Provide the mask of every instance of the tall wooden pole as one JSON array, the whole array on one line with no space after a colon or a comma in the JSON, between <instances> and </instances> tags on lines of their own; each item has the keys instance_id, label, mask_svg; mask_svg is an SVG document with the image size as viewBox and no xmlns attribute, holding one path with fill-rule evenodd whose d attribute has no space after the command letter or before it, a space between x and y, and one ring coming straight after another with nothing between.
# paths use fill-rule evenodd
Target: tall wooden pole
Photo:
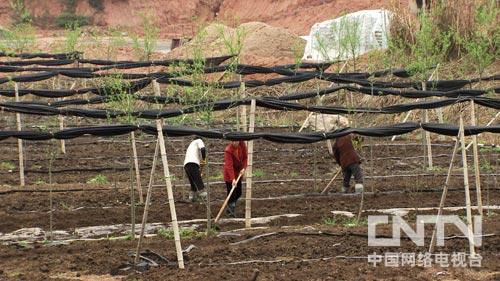
<instances>
[{"instance_id":1,"label":"tall wooden pole","mask_svg":"<svg viewBox=\"0 0 500 281\"><path fill-rule=\"evenodd\" d=\"M19 166L20 182L20 186L25 186L24 164L23 145L23 143L22 139L18 138L18 146ZM20 113L16 113L16 118L17 130L20 131L22 130L21 118L21 114ZM20 101L18 84L16 83L14 84L15 90L15 101L18 102Z\"/></svg>"},{"instance_id":2,"label":"tall wooden pole","mask_svg":"<svg viewBox=\"0 0 500 281\"><path fill-rule=\"evenodd\" d=\"M478 152L477 138L476 134L472 136L473 140L473 153L475 173L475 185L476 189L477 203L479 214L480 216L484 216L483 215L482 196L481 191L480 172L480 168ZM471 125L476 127L475 105L474 101L475 100L471 99L470 103Z\"/></svg>"},{"instance_id":3,"label":"tall wooden pole","mask_svg":"<svg viewBox=\"0 0 500 281\"><path fill-rule=\"evenodd\" d=\"M139 193L139 201L141 204L144 203L143 198L143 192L141 182L140 170L139 166L137 150L136 146L135 133L136 132L131 132L131 142L133 154L134 167L135 171L136 182L136 186Z\"/></svg>"},{"instance_id":4,"label":"tall wooden pole","mask_svg":"<svg viewBox=\"0 0 500 281\"><path fill-rule=\"evenodd\" d=\"M248 143L248 163L246 171L246 188L245 211L245 227L250 229L251 225L251 205L252 195L253 173L253 156L254 140L249 140ZM252 133L254 132L255 124L255 120L256 100L252 98L251 103L249 122L249 132Z\"/></svg>"},{"instance_id":5,"label":"tall wooden pole","mask_svg":"<svg viewBox=\"0 0 500 281\"><path fill-rule=\"evenodd\" d=\"M428 166L429 169L433 169L433 165L431 139L430 133L431 132L425 131L425 136L426 142ZM426 123L430 122L429 121L428 111L424 109L424 122ZM427 87L426 86L426 82L422 82L422 87L423 91L426 91Z\"/></svg>"},{"instance_id":6,"label":"tall wooden pole","mask_svg":"<svg viewBox=\"0 0 500 281\"><path fill-rule=\"evenodd\" d=\"M453 164L458 147L459 142L459 138L457 137L454 147L448 171L443 190L441 198L437 216L437 221L439 221L440 217L441 217L448 190L449 181L451 177L452 167L453 169ZM436 222L433 232L429 248L429 252L431 253L435 250L434 249L436 242L437 227L438 223Z\"/></svg>"},{"instance_id":7,"label":"tall wooden pole","mask_svg":"<svg viewBox=\"0 0 500 281\"><path fill-rule=\"evenodd\" d=\"M474 240L472 224L471 204L469 186L467 158L465 146L464 125L462 116L460 116L460 137L462 157L463 168L464 180L465 193L466 209L467 219L468 235L470 254L475 256Z\"/></svg>"},{"instance_id":8,"label":"tall wooden pole","mask_svg":"<svg viewBox=\"0 0 500 281\"><path fill-rule=\"evenodd\" d=\"M160 152L163 167L163 171L167 189L167 193L171 216L172 224L173 231L178 263L179 268L184 269L184 264L181 245L180 236L177 218L174 199L172 188L171 176L169 170L165 144L163 133L162 123L162 119L157 119L156 122ZM160 88L158 83L155 79L153 82L154 91L156 96L160 96Z\"/></svg>"},{"instance_id":9,"label":"tall wooden pole","mask_svg":"<svg viewBox=\"0 0 500 281\"><path fill-rule=\"evenodd\" d=\"M64 119L65 119L63 115L58 115L59 125L59 129L62 130L64 129ZM54 90L59 89L59 76L55 76L53 80L53 88ZM62 154L66 154L66 150L65 141L66 140L62 139L60 141L60 146L61 152ZM59 99L61 100L61 101L65 99L63 98Z\"/></svg>"},{"instance_id":10,"label":"tall wooden pole","mask_svg":"<svg viewBox=\"0 0 500 281\"><path fill-rule=\"evenodd\" d=\"M154 175L156 170L157 162L159 147L159 142L157 141L155 146L155 150L152 165L149 182L146 196L146 200L144 208L140 234L136 250L136 255L134 260L134 264L137 264L139 258L141 247L142 241L144 236L148 215L149 207L151 199L152 193L152 188L154 181Z\"/></svg>"},{"instance_id":11,"label":"tall wooden pole","mask_svg":"<svg viewBox=\"0 0 500 281\"><path fill-rule=\"evenodd\" d=\"M247 109L246 105L243 105L241 108L241 118L242 130L243 132L247 132L248 131L247 122ZM240 88L239 90L240 98L243 99L246 97L246 93L245 84L242 80L240 74L239 78L240 82Z\"/></svg>"}]
</instances>

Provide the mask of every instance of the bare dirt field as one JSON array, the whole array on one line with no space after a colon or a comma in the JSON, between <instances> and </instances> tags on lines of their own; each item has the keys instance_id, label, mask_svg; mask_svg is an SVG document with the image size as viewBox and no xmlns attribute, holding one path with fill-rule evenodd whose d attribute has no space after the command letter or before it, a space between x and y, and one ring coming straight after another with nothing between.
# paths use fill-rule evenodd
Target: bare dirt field
<instances>
[{"instance_id":1,"label":"bare dirt field","mask_svg":"<svg viewBox=\"0 0 500 281\"><path fill-rule=\"evenodd\" d=\"M128 156L132 153L125 137L111 139L83 138L67 141L67 155L58 154L51 169L53 185L49 185L47 150L58 143L26 142L28 187L15 187L18 175L16 169L1 172L3 186L0 190L0 230L2 237L22 228L41 228L39 236L4 240L0 253L0 280L180 280L250 280L254 274L260 280L498 280L499 246L498 240L499 210L490 210L484 218L482 234L494 234L483 238L483 246L477 250L483 258L481 268L405 267L392 268L381 265L374 267L366 261L368 254L390 252L427 252L428 239L425 247L418 247L406 239L400 248L367 247L367 225L351 225L347 217L332 214L331 211L346 211L356 214L359 207L360 195L339 193L340 179L336 180L329 194L318 195L338 168L327 152L324 145L277 144L256 140L254 163L255 182L252 206L252 217L266 217L289 214L289 217L278 217L263 223L254 223L255 229L243 231L244 221L223 219L214 233L205 237L206 204L186 202L187 186L180 167L189 138L169 138L167 150L171 171L174 175L174 189L178 219L183 227L196 228L196 234L182 239L183 248L194 245L194 249L185 254L186 270L177 270L174 242L152 229L142 246L170 260L142 273L119 269L131 260L137 240L123 239L130 229L130 201ZM453 143L449 141L436 143L433 151L437 168L431 171L423 169L422 145L413 141L390 141L386 139L365 139L361 152L366 176L366 189L363 218L370 214L379 214L373 209L412 208L406 218L410 221L418 214L436 214L437 210L418 209L438 206ZM480 156L486 164L482 165L483 205L500 206L500 191L498 187L498 151L483 149ZM214 217L226 195L221 177L223 142L206 139L210 155L211 211ZM158 168L148 222L161 223L167 227L170 220L166 191L163 185ZM147 184L154 148L151 136L139 136L139 153L143 185ZM461 169L457 158L446 206L464 206L465 201ZM447 253L468 251L467 239L449 239L438 251ZM0 162L12 162L17 156L15 141L5 141L0 148ZM50 226L49 192L52 188L54 244L47 240ZM106 176L108 183L97 185L85 183L97 175ZM89 231L85 227L107 227L121 225L107 232ZM244 197L237 206L238 218L244 217ZM139 204L136 209L136 222L141 222L143 206ZM238 242L260 234L267 236L243 243ZM448 236L460 235L457 229L449 229ZM388 226L382 228L382 234L391 234ZM465 215L464 209L448 213ZM476 202L475 191L472 187L472 202ZM432 230L429 226L426 230L429 239Z\"/></svg>"}]
</instances>

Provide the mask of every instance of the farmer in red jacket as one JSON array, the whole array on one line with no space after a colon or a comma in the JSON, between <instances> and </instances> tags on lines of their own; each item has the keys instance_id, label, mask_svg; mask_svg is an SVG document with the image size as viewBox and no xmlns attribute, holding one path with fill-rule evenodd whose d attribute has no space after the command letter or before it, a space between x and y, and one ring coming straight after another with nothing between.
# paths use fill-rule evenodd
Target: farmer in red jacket
<instances>
[{"instance_id":1,"label":"farmer in red jacket","mask_svg":"<svg viewBox=\"0 0 500 281\"><path fill-rule=\"evenodd\" d=\"M342 192L350 192L350 182L351 176L353 176L356 184L356 189L360 191L363 189L363 172L360 165L361 161L360 157L354 148L351 135L350 134L336 139L333 148L333 155L337 163L341 166L344 178L343 179L343 183Z\"/></svg>"},{"instance_id":2,"label":"farmer in red jacket","mask_svg":"<svg viewBox=\"0 0 500 281\"><path fill-rule=\"evenodd\" d=\"M247 147L243 141L231 141L231 143L226 146L224 153L224 180L226 184L228 196L233 185L237 185L231 196L228 202L228 206L226 212L232 217L236 217L235 208L236 203L242 193L242 178L244 174L245 170L247 166ZM236 181L239 175L241 176L237 183Z\"/></svg>"}]
</instances>

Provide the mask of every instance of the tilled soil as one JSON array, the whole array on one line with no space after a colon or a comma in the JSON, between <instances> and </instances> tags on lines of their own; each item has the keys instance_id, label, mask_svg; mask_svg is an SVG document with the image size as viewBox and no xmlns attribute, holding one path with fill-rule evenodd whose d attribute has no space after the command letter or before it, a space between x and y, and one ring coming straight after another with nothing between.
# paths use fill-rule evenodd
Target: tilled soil
<instances>
[{"instance_id":1,"label":"tilled soil","mask_svg":"<svg viewBox=\"0 0 500 281\"><path fill-rule=\"evenodd\" d=\"M187 255L186 270L179 270L174 266L163 265L142 274L124 273L116 269L131 258L127 254L135 248L135 242L123 240L81 241L66 245L50 246L43 244L34 244L34 248L22 246L0 246L0 280L36 280L84 278L80 280L99 280L109 273L112 281L122 277L129 280L249 280L256 269L259 273L258 280L498 280L499 241L497 236L485 237L479 252L483 258L483 268L477 269L400 267L372 267L365 258L371 252L425 252L427 248L418 247L406 240L399 249L367 247L366 226L348 227L340 223L329 225L327 218L332 218L331 210L358 212L360 195L338 193L341 177L338 177L328 195L318 196L338 167L327 153L324 144L307 145L277 144L256 140L254 160L255 183L253 191L252 217L261 217L282 214L301 214L294 218L281 218L266 225L269 229L239 232L241 236L215 236L182 239L183 248L191 244L197 247ZM8 233L21 228L34 227L49 228L49 191L52 190L53 230L70 230L78 227L130 223L129 165L127 156L132 153L126 138L102 139L81 138L67 141L67 155L57 155L51 168L53 185L49 185L47 151L51 144L40 142L26 144L28 187L17 188L18 174L15 168L10 172L2 167L0 174L4 186L0 188L0 233ZM424 159L421 145L404 142L391 143L378 140L366 142L361 151L366 179L365 209L375 209L404 207L417 208L438 206L452 149L452 143L438 143L433 149L435 170L423 169ZM174 193L178 219L183 220L206 218L206 205L202 203L190 203L186 201L187 189L181 168L184 151L189 139L168 141L167 149L171 171L174 176ZM481 150L483 205L500 205L500 196L497 175L499 170L498 155L495 151ZM210 154L211 210L213 217L217 213L226 194L220 176L224 143L208 140L207 145ZM166 192L161 179L161 165L158 166L148 222L171 222ZM457 157L445 206L463 206L465 202L462 173L459 163L461 157ZM140 137L138 145L143 186L147 185L154 147L149 137ZM145 238L144 247L175 261L174 241L159 237ZM3 142L0 148L0 162L17 162L16 142ZM467 240L454 239L438 250L445 252L468 252ZM483 233L498 233L499 217L494 210L483 225ZM255 235L270 232L280 233L239 245L229 244ZM108 183L97 185L85 183L97 175L106 175ZM220 232L245 227L240 222L220 225ZM473 170L470 170L471 202L476 203ZM244 197L237 206L238 217L244 217ZM140 222L144 206L138 205L136 209L136 221ZM319 230L337 235L333 236L316 234ZM242 264L227 264L233 262L252 262ZM438 211L416 213L434 214ZM88 275L98 275L92 279Z\"/></svg>"}]
</instances>

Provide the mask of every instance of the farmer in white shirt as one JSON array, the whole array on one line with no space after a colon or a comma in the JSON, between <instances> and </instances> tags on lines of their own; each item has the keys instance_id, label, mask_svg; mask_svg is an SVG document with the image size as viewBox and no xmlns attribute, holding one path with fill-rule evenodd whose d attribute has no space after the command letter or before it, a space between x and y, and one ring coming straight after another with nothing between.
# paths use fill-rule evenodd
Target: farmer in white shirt
<instances>
[{"instance_id":1,"label":"farmer in white shirt","mask_svg":"<svg viewBox=\"0 0 500 281\"><path fill-rule=\"evenodd\" d=\"M205 188L202 180L200 164L205 164L206 158L206 151L205 146L203 142L199 137L195 137L188 147L186 153L184 164L184 169L186 173L190 183L191 187L191 191L189 195L189 200L194 202L197 196L205 198L207 194L205 191L201 191Z\"/></svg>"}]
</instances>

